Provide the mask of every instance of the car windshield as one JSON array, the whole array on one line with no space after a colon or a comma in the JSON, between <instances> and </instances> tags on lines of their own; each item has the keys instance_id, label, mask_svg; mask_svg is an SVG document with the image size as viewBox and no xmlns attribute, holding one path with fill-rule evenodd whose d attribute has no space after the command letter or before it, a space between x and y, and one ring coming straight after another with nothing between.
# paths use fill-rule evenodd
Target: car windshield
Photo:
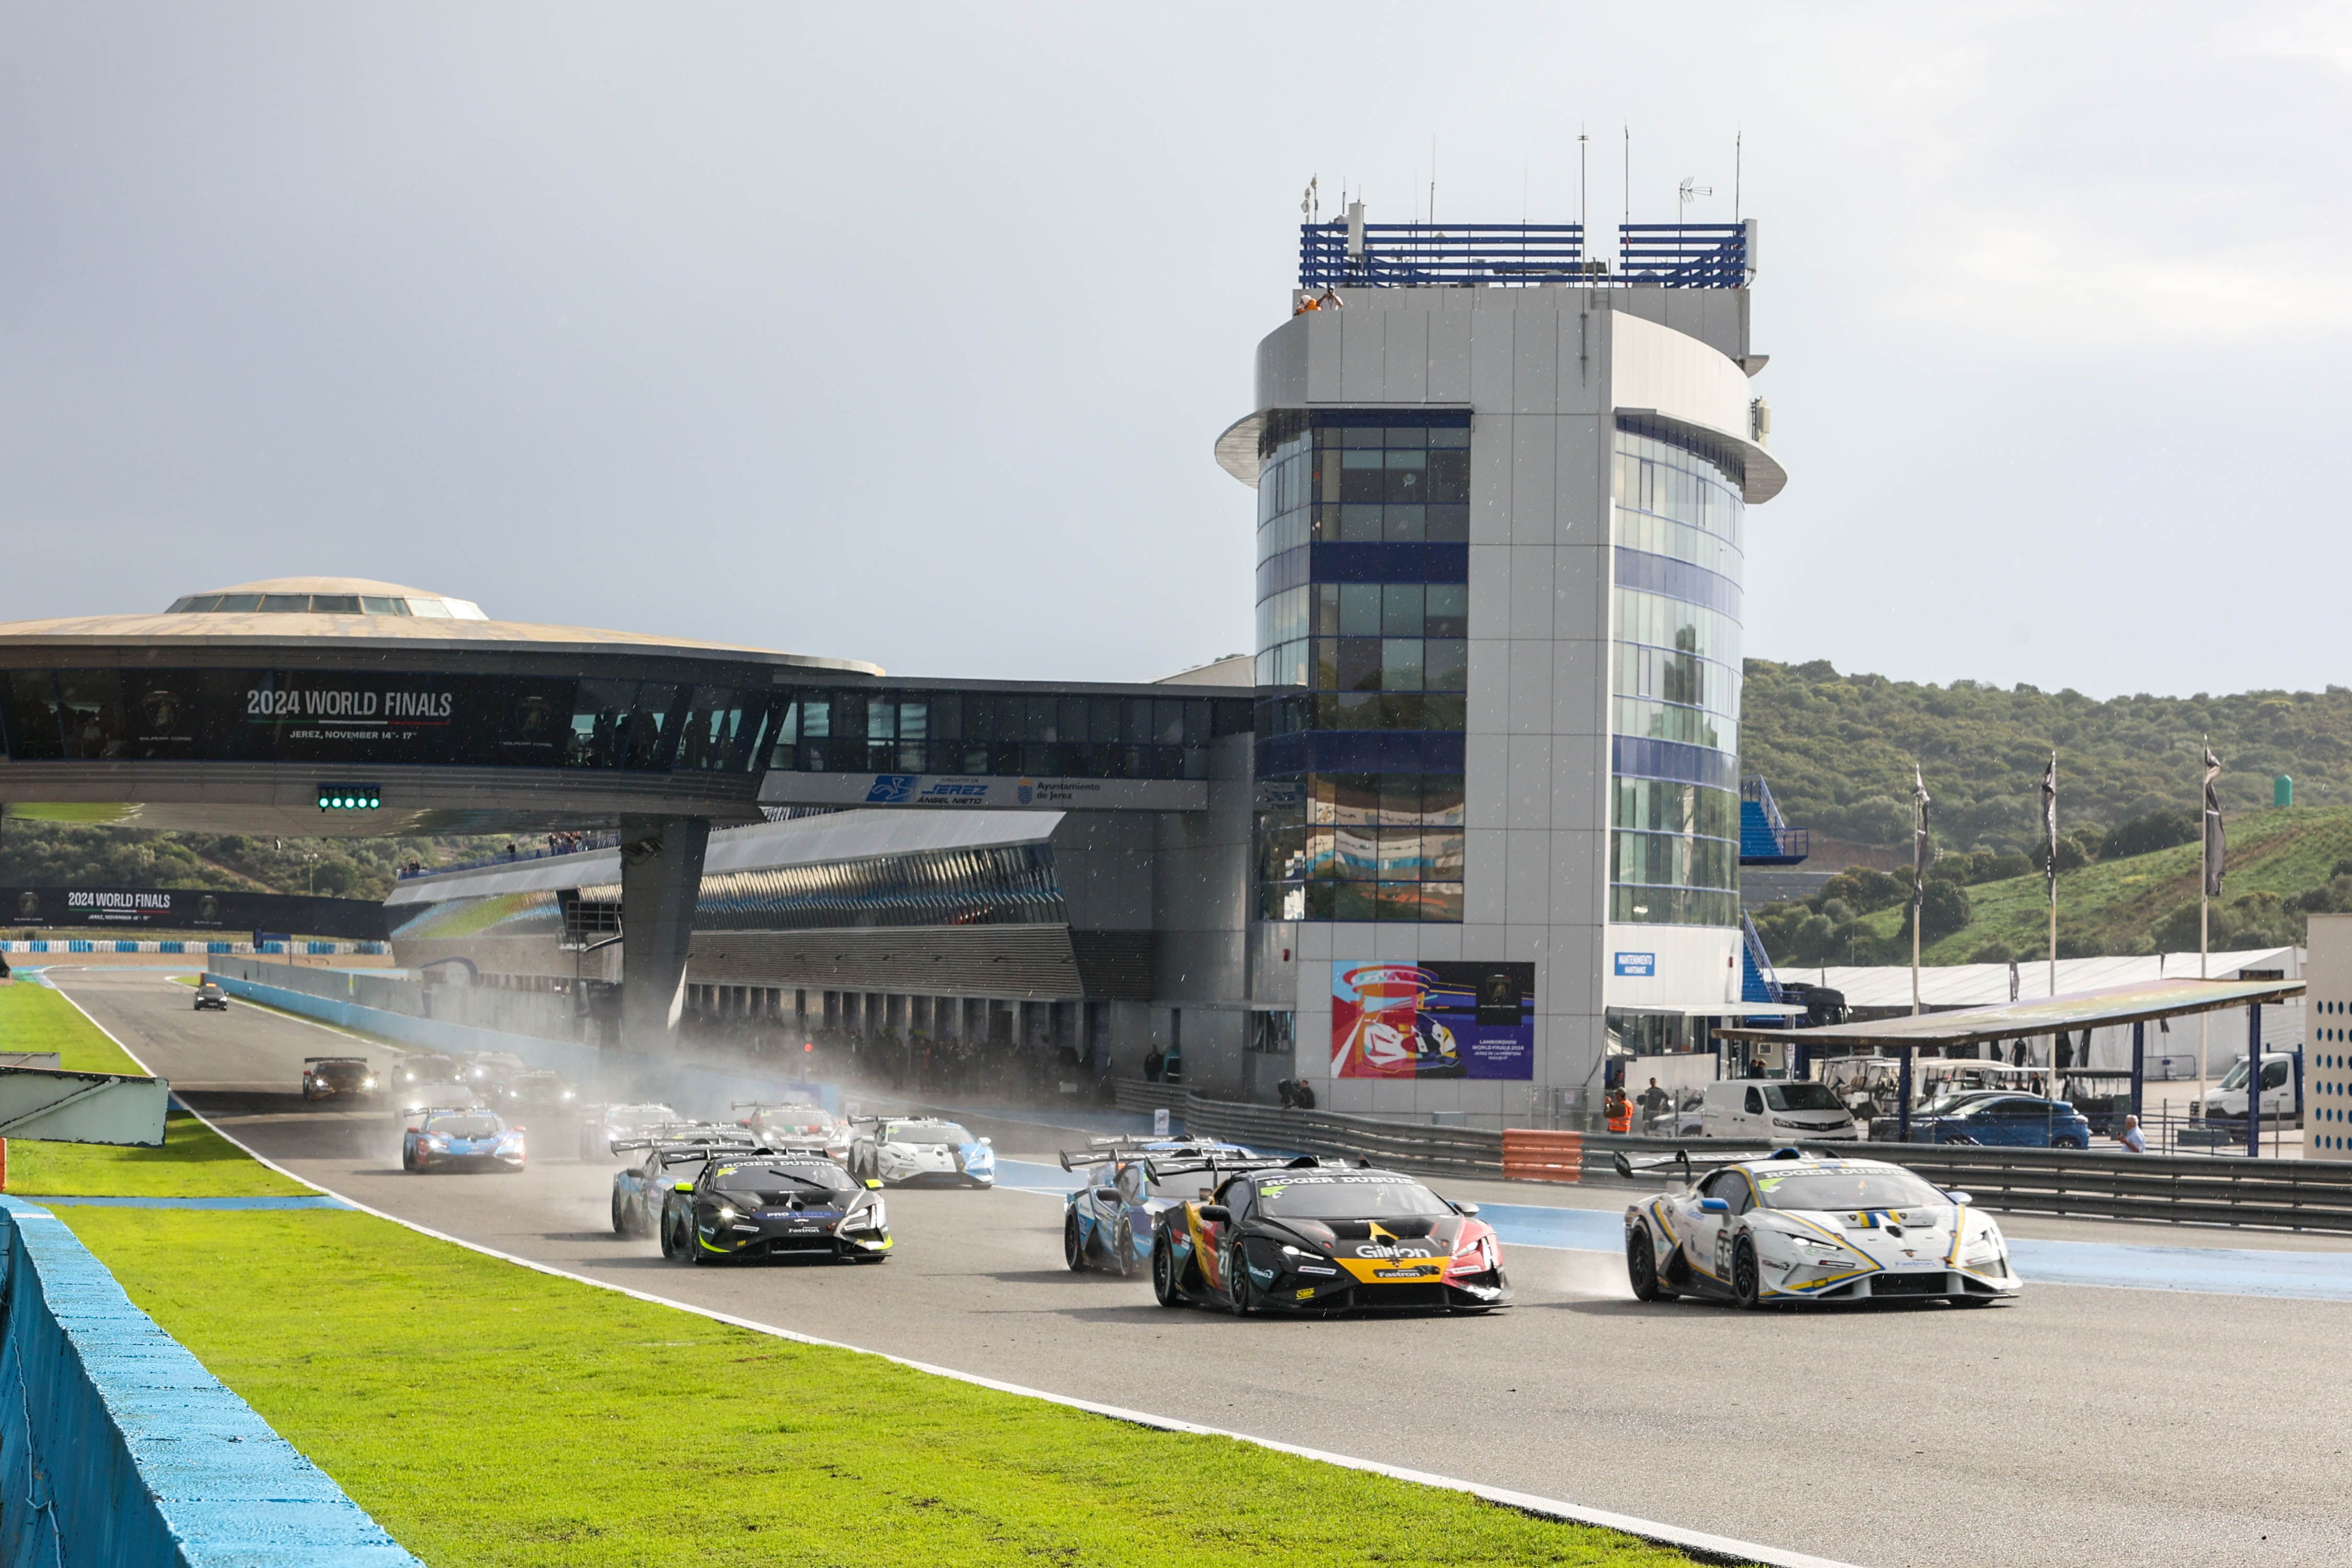
<instances>
[{"instance_id":1,"label":"car windshield","mask_svg":"<svg viewBox=\"0 0 2352 1568\"><path fill-rule=\"evenodd\" d=\"M471 1140L493 1136L502 1131L498 1117L485 1114L459 1114L431 1117L425 1124L427 1131L450 1137Z\"/></svg>"},{"instance_id":2,"label":"car windshield","mask_svg":"<svg viewBox=\"0 0 2352 1568\"><path fill-rule=\"evenodd\" d=\"M828 1162L744 1164L722 1166L713 1173L712 1187L724 1194L779 1202L790 1193L822 1192L855 1192L860 1184L839 1167Z\"/></svg>"},{"instance_id":3,"label":"car windshield","mask_svg":"<svg viewBox=\"0 0 2352 1568\"><path fill-rule=\"evenodd\" d=\"M1988 1091L1980 1090L1958 1090L1938 1096L1923 1105L1919 1114L1932 1116L1950 1114L1965 1106L1985 1097Z\"/></svg>"},{"instance_id":4,"label":"car windshield","mask_svg":"<svg viewBox=\"0 0 2352 1568\"><path fill-rule=\"evenodd\" d=\"M1417 1181L1391 1175L1312 1175L1270 1177L1257 1184L1255 1191L1260 1212L1277 1218L1322 1220L1444 1215L1453 1212L1440 1197Z\"/></svg>"},{"instance_id":5,"label":"car windshield","mask_svg":"<svg viewBox=\"0 0 2352 1568\"><path fill-rule=\"evenodd\" d=\"M1764 1205L1778 1209L1844 1212L1872 1209L1900 1209L1947 1205L1947 1197L1911 1173L1896 1169L1853 1169L1793 1173L1788 1175L1755 1174L1755 1182Z\"/></svg>"},{"instance_id":6,"label":"car windshield","mask_svg":"<svg viewBox=\"0 0 2352 1568\"><path fill-rule=\"evenodd\" d=\"M833 1131L833 1124L830 1117L821 1112L767 1111L759 1118L762 1129L771 1131L783 1133L822 1135Z\"/></svg>"},{"instance_id":7,"label":"car windshield","mask_svg":"<svg viewBox=\"0 0 2352 1568\"><path fill-rule=\"evenodd\" d=\"M887 1131L887 1142L914 1144L931 1144L943 1143L967 1144L978 1142L963 1126L951 1123L923 1122L919 1123L893 1123Z\"/></svg>"},{"instance_id":8,"label":"car windshield","mask_svg":"<svg viewBox=\"0 0 2352 1568\"><path fill-rule=\"evenodd\" d=\"M2223 1090L2243 1089L2250 1074L2247 1061L2242 1060L2233 1066L2219 1086Z\"/></svg>"},{"instance_id":9,"label":"car windshield","mask_svg":"<svg viewBox=\"0 0 2352 1568\"><path fill-rule=\"evenodd\" d=\"M1767 1105L1776 1110L1835 1110L1843 1109L1841 1103L1827 1084L1800 1081L1781 1084L1768 1084L1764 1090Z\"/></svg>"}]
</instances>

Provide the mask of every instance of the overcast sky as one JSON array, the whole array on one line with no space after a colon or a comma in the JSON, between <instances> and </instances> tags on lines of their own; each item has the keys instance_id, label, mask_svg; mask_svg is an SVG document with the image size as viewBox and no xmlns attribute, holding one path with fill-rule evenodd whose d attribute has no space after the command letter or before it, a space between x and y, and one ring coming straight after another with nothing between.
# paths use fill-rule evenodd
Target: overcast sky
<instances>
[{"instance_id":1,"label":"overcast sky","mask_svg":"<svg viewBox=\"0 0 2352 1568\"><path fill-rule=\"evenodd\" d=\"M1360 184L1377 219L1404 219L1427 204L1433 137L1440 219L1573 218L1579 129L1591 132L1594 221L1619 211L1629 124L1635 219L1671 219L1680 178L1714 187L1691 216L1731 216L1734 135L1746 137L1742 206L1763 223L1754 321L1790 489L1749 518L1748 653L1915 678L2177 693L2352 682L2329 584L2352 580L2342 495L2352 303L2344 172L2352 28L2342 7L2028 6L1076 7L123 5L10 0L0 7L0 619L162 606L178 594L270 574L381 576L478 599L494 616L662 631L876 660L905 674L1144 679L1250 645L1252 496L1212 462L1213 436L1248 407L1253 343L1285 317L1305 182Z\"/></svg>"}]
</instances>

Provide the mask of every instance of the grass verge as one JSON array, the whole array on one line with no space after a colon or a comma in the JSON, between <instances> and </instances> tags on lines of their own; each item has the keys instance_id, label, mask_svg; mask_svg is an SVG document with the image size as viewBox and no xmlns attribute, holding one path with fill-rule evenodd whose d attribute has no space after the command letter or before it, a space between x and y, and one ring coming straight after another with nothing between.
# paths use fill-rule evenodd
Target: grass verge
<instances>
[{"instance_id":1,"label":"grass verge","mask_svg":"<svg viewBox=\"0 0 2352 1568\"><path fill-rule=\"evenodd\" d=\"M257 1163L188 1113L175 1111L167 1118L165 1142L160 1149L125 1148L12 1140L6 1148L6 1190L14 1195L125 1195L190 1197L294 1194L310 1189ZM56 1051L64 1070L140 1074L140 1066L57 990L19 984L0 989L0 1051Z\"/></svg>"},{"instance_id":2,"label":"grass verge","mask_svg":"<svg viewBox=\"0 0 2352 1568\"><path fill-rule=\"evenodd\" d=\"M145 1310L412 1550L433 1564L988 1564L1193 1568L1200 1563L1404 1565L1472 1563L1669 1568L1689 1559L1612 1532L1533 1519L1465 1497L1213 1438L1161 1433L912 1371L871 1356L796 1344L520 1268L350 1211L207 1212L64 1209L59 1214Z\"/></svg>"}]
</instances>

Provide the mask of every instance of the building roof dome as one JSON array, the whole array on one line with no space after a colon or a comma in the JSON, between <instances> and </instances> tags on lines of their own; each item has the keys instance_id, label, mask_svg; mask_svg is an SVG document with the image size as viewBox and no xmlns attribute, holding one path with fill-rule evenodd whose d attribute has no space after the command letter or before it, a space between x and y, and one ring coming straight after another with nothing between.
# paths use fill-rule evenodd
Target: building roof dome
<instances>
[{"instance_id":1,"label":"building roof dome","mask_svg":"<svg viewBox=\"0 0 2352 1568\"><path fill-rule=\"evenodd\" d=\"M184 596L173 603L166 613L280 613L410 616L440 619L487 620L476 603L421 589L373 580L326 576L296 576L256 581Z\"/></svg>"}]
</instances>

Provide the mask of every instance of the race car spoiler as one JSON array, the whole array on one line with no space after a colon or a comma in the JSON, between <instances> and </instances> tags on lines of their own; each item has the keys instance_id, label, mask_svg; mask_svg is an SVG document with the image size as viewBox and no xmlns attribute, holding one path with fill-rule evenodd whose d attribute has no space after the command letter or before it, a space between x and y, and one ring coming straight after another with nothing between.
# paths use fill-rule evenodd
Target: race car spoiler
<instances>
[{"instance_id":1,"label":"race car spoiler","mask_svg":"<svg viewBox=\"0 0 2352 1568\"><path fill-rule=\"evenodd\" d=\"M1153 1158L1171 1160L1187 1157L1205 1157L1223 1150L1234 1159L1256 1157L1247 1148L1208 1139L1156 1139L1146 1136L1128 1135L1089 1139L1087 1149L1059 1152L1060 1168L1069 1171L1126 1160Z\"/></svg>"},{"instance_id":2,"label":"race car spoiler","mask_svg":"<svg viewBox=\"0 0 2352 1568\"><path fill-rule=\"evenodd\" d=\"M1147 1179L1155 1184L1176 1177L1206 1173L1214 1180L1218 1176L1276 1169L1307 1169L1365 1163L1315 1156L1222 1155L1213 1151L1202 1154L1181 1154L1165 1162L1157 1154L1147 1153L1143 1160Z\"/></svg>"},{"instance_id":3,"label":"race car spoiler","mask_svg":"<svg viewBox=\"0 0 2352 1568\"><path fill-rule=\"evenodd\" d=\"M1774 1159L1796 1160L1809 1157L1803 1150L1792 1146L1768 1150L1705 1151L1694 1156L1687 1149L1678 1148L1667 1153L1631 1157L1622 1151L1612 1153L1612 1163L1619 1177L1691 1180L1696 1169Z\"/></svg>"}]
</instances>

